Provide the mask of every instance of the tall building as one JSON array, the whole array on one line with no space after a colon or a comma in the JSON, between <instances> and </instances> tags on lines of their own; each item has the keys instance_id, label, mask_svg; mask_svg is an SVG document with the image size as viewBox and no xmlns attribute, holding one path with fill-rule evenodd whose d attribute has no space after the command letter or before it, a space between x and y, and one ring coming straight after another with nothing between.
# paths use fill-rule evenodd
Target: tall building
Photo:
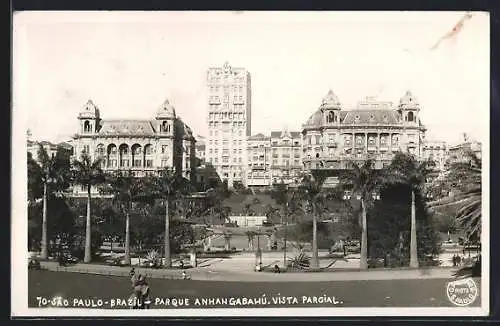
<instances>
[{"instance_id":1,"label":"tall building","mask_svg":"<svg viewBox=\"0 0 500 326\"><path fill-rule=\"evenodd\" d=\"M139 177L169 167L186 178L195 178L195 139L190 128L177 117L174 107L166 100L158 109L154 119L140 120L105 120L101 119L100 111L90 99L78 114L79 129L74 136L74 158L79 158L82 152L87 152L93 160L98 157L102 158L102 167L104 171L130 170L135 175Z\"/></svg>"},{"instance_id":2,"label":"tall building","mask_svg":"<svg viewBox=\"0 0 500 326\"><path fill-rule=\"evenodd\" d=\"M207 119L209 132L206 145L206 161L212 164L223 181L227 181L230 188L236 182L243 182L246 162L245 154L247 146L246 141L247 137L251 135L251 80L250 73L244 68L231 67L227 62L221 67L209 68L207 75L208 97L208 114Z\"/></svg>"},{"instance_id":3,"label":"tall building","mask_svg":"<svg viewBox=\"0 0 500 326\"><path fill-rule=\"evenodd\" d=\"M296 182L298 178L303 170L302 157L302 137L300 132L284 130L282 131L271 131L270 136L259 134L247 138L248 147L247 150L247 161L246 186L251 187L267 187L273 184L282 182L288 184Z\"/></svg>"},{"instance_id":4,"label":"tall building","mask_svg":"<svg viewBox=\"0 0 500 326\"><path fill-rule=\"evenodd\" d=\"M336 95L330 90L324 98L319 108L310 117L303 126L303 161L306 170L318 169L335 170L348 169L351 161L363 161L371 157L375 163L375 168L379 169L389 164L395 152L402 151L421 157L426 129L420 119L420 104L410 91L407 91L396 106L391 102L379 101L371 97L357 103L356 107L348 109L343 106Z\"/></svg>"}]
</instances>

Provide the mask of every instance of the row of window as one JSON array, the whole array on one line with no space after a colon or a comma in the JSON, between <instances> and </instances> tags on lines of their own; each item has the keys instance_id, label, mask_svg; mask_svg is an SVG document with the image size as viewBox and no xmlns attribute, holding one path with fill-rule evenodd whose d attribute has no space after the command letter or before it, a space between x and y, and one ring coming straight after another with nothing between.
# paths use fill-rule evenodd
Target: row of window
<instances>
[{"instance_id":1,"label":"row of window","mask_svg":"<svg viewBox=\"0 0 500 326\"><path fill-rule=\"evenodd\" d=\"M233 140L232 142L233 146L237 146L237 144L240 148L242 145L242 140ZM217 146L219 145L219 141L220 140L209 140L209 144L210 146L214 145ZM229 145L229 141L227 140L222 140L220 142L223 146L227 146Z\"/></svg>"},{"instance_id":2,"label":"row of window","mask_svg":"<svg viewBox=\"0 0 500 326\"><path fill-rule=\"evenodd\" d=\"M208 123L209 128L219 128L219 126L221 126L223 130L229 130L231 126L230 122L225 122L219 123L219 121L209 121L209 125ZM245 126L245 121L237 121L239 122L234 121L232 124L232 127L235 128L240 127L240 128Z\"/></svg>"},{"instance_id":3,"label":"row of window","mask_svg":"<svg viewBox=\"0 0 500 326\"><path fill-rule=\"evenodd\" d=\"M232 163L242 163L242 157L233 157ZM227 156L223 156L221 160L222 163L228 163L230 162L230 158ZM217 157L214 158L210 157L209 158L209 162L211 163L215 163L215 164L219 163L219 161Z\"/></svg>"},{"instance_id":4,"label":"row of window","mask_svg":"<svg viewBox=\"0 0 500 326\"><path fill-rule=\"evenodd\" d=\"M225 91L225 92L230 90L234 92L243 92L244 87L241 85L225 85L223 86L217 85L213 86L209 86L210 93L211 92L219 92L221 89Z\"/></svg>"},{"instance_id":5,"label":"row of window","mask_svg":"<svg viewBox=\"0 0 500 326\"><path fill-rule=\"evenodd\" d=\"M143 162L141 161L143 160L132 160L124 159L119 161L115 159L111 159L107 160L103 160L101 163L102 168L103 167L114 168L118 167L118 161L120 167L130 167L130 162L132 163L131 167L142 167ZM153 160L144 160L144 167L153 167ZM167 164L164 166L168 166L168 162ZM169 161L164 161L167 162Z\"/></svg>"},{"instance_id":6,"label":"row of window","mask_svg":"<svg viewBox=\"0 0 500 326\"><path fill-rule=\"evenodd\" d=\"M215 122L215 126L217 126L217 120L221 119L230 120L244 120L244 114L241 112L221 112L219 113L215 112L211 112L213 113L209 113L209 120L216 120Z\"/></svg>"},{"instance_id":7,"label":"row of window","mask_svg":"<svg viewBox=\"0 0 500 326\"><path fill-rule=\"evenodd\" d=\"M209 132L209 136L219 136L219 131L217 130L213 130L215 131L210 130ZM241 129L237 131L237 135L241 137L242 135L243 137L243 129L242 131Z\"/></svg>"},{"instance_id":8,"label":"row of window","mask_svg":"<svg viewBox=\"0 0 500 326\"><path fill-rule=\"evenodd\" d=\"M217 155L219 153L219 149L217 148L214 149L210 148L209 150L209 154L211 154L215 153ZM233 149L233 154L242 154L242 149ZM228 155L230 151L229 149L222 149L222 154L224 155Z\"/></svg>"}]
</instances>

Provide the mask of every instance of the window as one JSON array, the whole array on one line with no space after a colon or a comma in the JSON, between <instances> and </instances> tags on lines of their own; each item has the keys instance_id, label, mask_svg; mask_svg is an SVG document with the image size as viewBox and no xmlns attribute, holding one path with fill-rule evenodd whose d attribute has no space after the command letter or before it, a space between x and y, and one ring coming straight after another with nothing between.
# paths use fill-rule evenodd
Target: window
<instances>
[{"instance_id":1,"label":"window","mask_svg":"<svg viewBox=\"0 0 500 326\"><path fill-rule=\"evenodd\" d=\"M133 167L141 167L142 163L142 161L140 160L134 160L133 163Z\"/></svg>"},{"instance_id":2,"label":"window","mask_svg":"<svg viewBox=\"0 0 500 326\"><path fill-rule=\"evenodd\" d=\"M240 156L238 159L239 163L243 162L242 161L242 158Z\"/></svg>"},{"instance_id":3,"label":"window","mask_svg":"<svg viewBox=\"0 0 500 326\"><path fill-rule=\"evenodd\" d=\"M162 149L161 150L162 154L168 153L168 145L162 145Z\"/></svg>"},{"instance_id":4,"label":"window","mask_svg":"<svg viewBox=\"0 0 500 326\"><path fill-rule=\"evenodd\" d=\"M123 167L129 167L129 160L125 159L126 160L122 160L120 163L120 166Z\"/></svg>"},{"instance_id":5,"label":"window","mask_svg":"<svg viewBox=\"0 0 500 326\"><path fill-rule=\"evenodd\" d=\"M148 159L147 161L146 159L146 167L149 168L153 167L153 160Z\"/></svg>"},{"instance_id":6,"label":"window","mask_svg":"<svg viewBox=\"0 0 500 326\"><path fill-rule=\"evenodd\" d=\"M152 153L152 146L150 145L146 145L145 150L145 154L147 155L151 155Z\"/></svg>"},{"instance_id":7,"label":"window","mask_svg":"<svg viewBox=\"0 0 500 326\"><path fill-rule=\"evenodd\" d=\"M408 115L408 121L414 121L414 114L413 112L409 112Z\"/></svg>"},{"instance_id":8,"label":"window","mask_svg":"<svg viewBox=\"0 0 500 326\"><path fill-rule=\"evenodd\" d=\"M161 167L167 167L169 165L169 161L167 160L162 160L161 163Z\"/></svg>"}]
</instances>

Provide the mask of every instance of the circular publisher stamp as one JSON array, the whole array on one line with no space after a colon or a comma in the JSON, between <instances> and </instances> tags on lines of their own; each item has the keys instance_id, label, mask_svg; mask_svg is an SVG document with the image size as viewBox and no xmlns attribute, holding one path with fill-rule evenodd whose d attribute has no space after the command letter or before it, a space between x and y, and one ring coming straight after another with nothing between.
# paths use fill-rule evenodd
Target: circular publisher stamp
<instances>
[{"instance_id":1,"label":"circular publisher stamp","mask_svg":"<svg viewBox=\"0 0 500 326\"><path fill-rule=\"evenodd\" d=\"M475 281L471 278L467 278L465 279L457 280L449 282L446 287L447 296L450 302L458 306L468 306L472 304L477 298L478 294L478 288Z\"/></svg>"}]
</instances>

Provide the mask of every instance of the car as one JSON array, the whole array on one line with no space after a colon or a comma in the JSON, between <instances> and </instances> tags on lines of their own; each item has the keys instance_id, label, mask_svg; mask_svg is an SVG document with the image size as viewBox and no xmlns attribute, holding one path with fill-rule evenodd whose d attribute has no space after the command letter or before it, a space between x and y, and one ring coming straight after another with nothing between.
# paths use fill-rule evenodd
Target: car
<instances>
[{"instance_id":1,"label":"car","mask_svg":"<svg viewBox=\"0 0 500 326\"><path fill-rule=\"evenodd\" d=\"M64 266L72 264L77 264L79 261L79 259L68 252L62 252L64 253L60 253L57 258L58 261L61 266Z\"/></svg>"},{"instance_id":2,"label":"car","mask_svg":"<svg viewBox=\"0 0 500 326\"><path fill-rule=\"evenodd\" d=\"M34 258L29 258L28 263L28 269L31 270L41 270L41 266L40 261Z\"/></svg>"},{"instance_id":3,"label":"car","mask_svg":"<svg viewBox=\"0 0 500 326\"><path fill-rule=\"evenodd\" d=\"M106 263L111 266L124 266L128 265L125 260L124 257L113 257L107 260L106 259Z\"/></svg>"}]
</instances>

